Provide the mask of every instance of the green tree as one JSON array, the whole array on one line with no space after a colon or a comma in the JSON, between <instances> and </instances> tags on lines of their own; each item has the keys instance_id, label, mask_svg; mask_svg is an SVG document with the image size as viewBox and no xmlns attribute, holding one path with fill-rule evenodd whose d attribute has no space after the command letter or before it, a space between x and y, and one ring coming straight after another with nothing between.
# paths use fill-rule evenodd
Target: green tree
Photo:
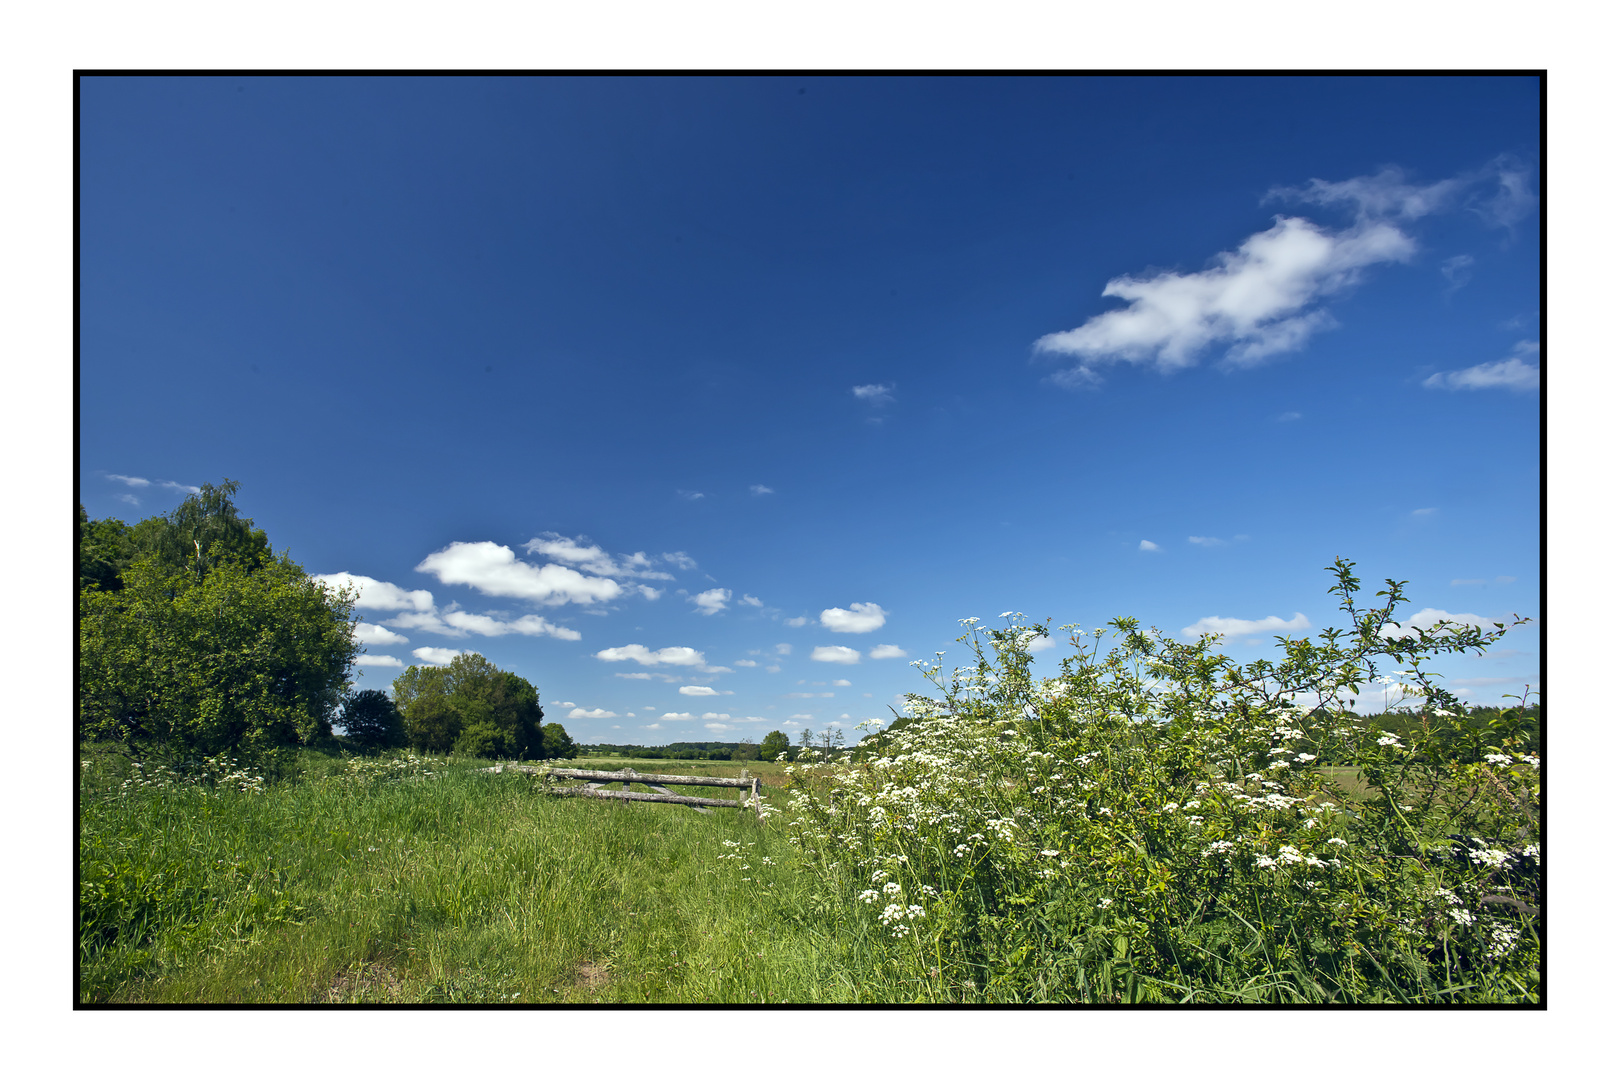
<instances>
[{"instance_id":1,"label":"green tree","mask_svg":"<svg viewBox=\"0 0 1620 1080\"><path fill-rule=\"evenodd\" d=\"M541 746L543 715L536 688L524 678L502 670L476 652L459 655L446 667L411 666L394 680L394 699L404 716L409 744L425 752L466 754L470 756L524 758L546 757Z\"/></svg>"},{"instance_id":2,"label":"green tree","mask_svg":"<svg viewBox=\"0 0 1620 1080\"><path fill-rule=\"evenodd\" d=\"M759 746L758 753L760 759L766 761L775 761L779 755L787 751L790 745L789 741L786 735L780 731L772 731L764 738Z\"/></svg>"},{"instance_id":3,"label":"green tree","mask_svg":"<svg viewBox=\"0 0 1620 1080\"><path fill-rule=\"evenodd\" d=\"M750 743L744 742L739 744L730 756L732 761L752 761L760 759L759 747Z\"/></svg>"},{"instance_id":4,"label":"green tree","mask_svg":"<svg viewBox=\"0 0 1620 1080\"><path fill-rule=\"evenodd\" d=\"M561 724L554 722L545 724L542 730L541 757L545 759L570 759L578 756L578 748Z\"/></svg>"},{"instance_id":5,"label":"green tree","mask_svg":"<svg viewBox=\"0 0 1620 1080\"><path fill-rule=\"evenodd\" d=\"M81 737L161 744L179 750L211 754L227 750L259 750L314 741L330 734L330 721L348 686L348 674L359 649L352 636L352 596L328 592L283 554L254 565L226 555L199 568L169 568L154 553L139 556L119 573L124 588L108 592L95 583L81 589L79 600L79 700Z\"/></svg>"},{"instance_id":6,"label":"green tree","mask_svg":"<svg viewBox=\"0 0 1620 1080\"><path fill-rule=\"evenodd\" d=\"M352 695L345 703L341 722L348 737L366 749L387 749L405 745L406 739L404 719L392 700L380 690L365 690Z\"/></svg>"}]
</instances>

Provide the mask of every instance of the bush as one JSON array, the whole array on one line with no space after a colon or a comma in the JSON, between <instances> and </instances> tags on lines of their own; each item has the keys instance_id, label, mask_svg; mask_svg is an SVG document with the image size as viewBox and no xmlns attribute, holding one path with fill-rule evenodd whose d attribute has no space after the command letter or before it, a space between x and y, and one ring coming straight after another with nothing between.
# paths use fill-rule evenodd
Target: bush
<instances>
[{"instance_id":1,"label":"bush","mask_svg":"<svg viewBox=\"0 0 1620 1080\"><path fill-rule=\"evenodd\" d=\"M1119 643L1102 655L1103 630L1077 636L1058 679L1033 679L1029 644L1048 632L1013 615L1005 629L984 630L966 620L976 664L945 677L938 664L925 670L944 698L911 697L912 724L890 733L879 757L790 767L791 830L844 924L844 933L886 976L868 991L881 1000L1011 1001L1532 1002L1540 999L1540 759L1508 735L1475 762L1454 757L1429 723L1403 739L1369 724L1341 699L1377 678L1382 660L1401 669L1385 677L1420 690L1424 718L1444 722L1461 708L1420 666L1437 655L1483 649L1507 631L1443 624L1422 632L1391 628L1403 583L1389 581L1383 607L1358 611L1352 564L1338 561L1335 588L1353 629L1280 642L1283 659L1242 666L1214 652L1215 637L1180 644L1127 618L1113 622ZM1350 765L1361 799L1341 790L1319 762L1323 747Z\"/></svg>"},{"instance_id":2,"label":"bush","mask_svg":"<svg viewBox=\"0 0 1620 1080\"><path fill-rule=\"evenodd\" d=\"M342 723L348 738L362 749L368 751L397 748L406 745L405 721L391 699L383 691L367 690L354 694L346 701L342 716Z\"/></svg>"}]
</instances>

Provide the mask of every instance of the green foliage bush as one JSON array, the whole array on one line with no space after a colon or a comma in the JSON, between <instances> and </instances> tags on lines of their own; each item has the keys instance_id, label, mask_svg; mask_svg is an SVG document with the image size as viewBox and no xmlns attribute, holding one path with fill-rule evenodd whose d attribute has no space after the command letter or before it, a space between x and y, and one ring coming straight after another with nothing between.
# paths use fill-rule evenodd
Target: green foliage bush
<instances>
[{"instance_id":1,"label":"green foliage bush","mask_svg":"<svg viewBox=\"0 0 1620 1080\"><path fill-rule=\"evenodd\" d=\"M504 671L477 653L464 653L444 667L411 666L393 681L393 700L403 716L407 743L420 752L469 754L476 756L528 759L551 756L543 751L541 727L543 714L534 685L512 673Z\"/></svg>"},{"instance_id":2,"label":"green foliage bush","mask_svg":"<svg viewBox=\"0 0 1620 1080\"><path fill-rule=\"evenodd\" d=\"M873 999L958 1001L1403 1002L1535 1002L1540 996L1540 760L1509 733L1472 760L1443 735L1460 706L1421 666L1439 655L1483 648L1507 631L1446 624L1414 633L1392 626L1404 583L1388 581L1381 607L1361 611L1351 564L1339 561L1334 586L1352 629L1281 642L1282 660L1241 665L1215 652L1215 637L1178 643L1127 618L1114 621L1119 644L1103 655L1101 629L1080 637L1056 679L1034 679L1029 644L1047 631L1010 612L1008 627L986 631L966 620L976 664L945 677L938 662L925 670L944 698L912 697L912 723L871 743L878 756L791 767L791 828L846 935L867 953ZM1408 738L1391 735L1350 711L1344 698L1379 677L1380 662L1400 668L1390 676L1423 692L1422 722ZM1371 793L1356 800L1334 785L1311 746L1332 751Z\"/></svg>"},{"instance_id":3,"label":"green foliage bush","mask_svg":"<svg viewBox=\"0 0 1620 1080\"><path fill-rule=\"evenodd\" d=\"M406 743L404 720L394 703L384 692L377 690L364 690L351 695L344 704L342 723L347 737L363 750L372 751L402 747Z\"/></svg>"}]
</instances>

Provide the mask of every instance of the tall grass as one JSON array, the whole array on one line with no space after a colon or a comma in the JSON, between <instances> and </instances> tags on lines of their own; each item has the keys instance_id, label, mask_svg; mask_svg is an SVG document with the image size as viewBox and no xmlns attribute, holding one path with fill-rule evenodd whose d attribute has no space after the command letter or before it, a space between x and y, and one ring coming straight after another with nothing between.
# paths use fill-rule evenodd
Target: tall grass
<instances>
[{"instance_id":1,"label":"tall grass","mask_svg":"<svg viewBox=\"0 0 1620 1080\"><path fill-rule=\"evenodd\" d=\"M735 1002L848 1000L853 994L835 943L824 934L804 879L788 871L789 845L747 814L721 810L707 816L669 805L619 805L547 797L541 782L519 774L478 772L480 762L428 761L401 754L326 776L330 764L310 758L300 779L245 785L217 776L197 782L92 758L82 778L80 864L80 1000L87 1002Z\"/></svg>"}]
</instances>

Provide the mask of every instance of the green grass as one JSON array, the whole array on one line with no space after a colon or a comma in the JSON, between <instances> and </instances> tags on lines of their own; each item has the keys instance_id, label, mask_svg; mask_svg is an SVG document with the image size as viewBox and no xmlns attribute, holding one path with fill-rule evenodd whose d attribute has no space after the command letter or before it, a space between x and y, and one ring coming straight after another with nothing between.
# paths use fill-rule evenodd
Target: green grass
<instances>
[{"instance_id":1,"label":"green grass","mask_svg":"<svg viewBox=\"0 0 1620 1080\"><path fill-rule=\"evenodd\" d=\"M115 784L86 779L81 806L81 1000L88 1002L730 1002L851 1000L838 945L821 931L803 881L791 873L787 841L751 815L722 810L706 815L669 805L621 805L548 797L530 776L476 772L482 762L453 762L432 778L370 781L332 775L333 763L306 754L300 779L273 784L263 793L215 792L187 785L120 795ZM738 763L664 762L692 775L737 775Z\"/></svg>"}]
</instances>

